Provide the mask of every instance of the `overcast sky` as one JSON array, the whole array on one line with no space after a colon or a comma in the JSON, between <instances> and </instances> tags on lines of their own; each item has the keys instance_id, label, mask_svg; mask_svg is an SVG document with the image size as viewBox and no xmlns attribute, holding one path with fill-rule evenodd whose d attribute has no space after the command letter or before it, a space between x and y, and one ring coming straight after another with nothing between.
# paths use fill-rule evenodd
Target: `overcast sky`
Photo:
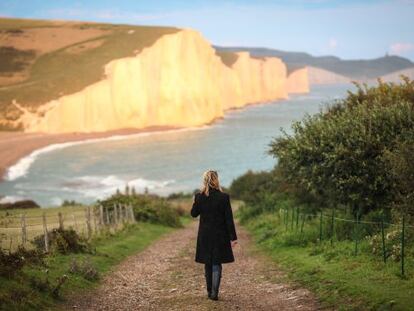
<instances>
[{"instance_id":1,"label":"overcast sky","mask_svg":"<svg viewBox=\"0 0 414 311\"><path fill-rule=\"evenodd\" d=\"M181 0L159 1L124 0L112 1L106 0L72 1L62 0L46 1L42 0L20 1L0 0L0 16L51 19L63 19L135 24L140 25L167 25L197 29L213 44L228 46L243 46L266 47L292 51L304 51L316 55L332 54L348 59L381 57L386 53L404 56L414 61L414 0L386 0L370 1L346 0L342 1L326 0L234 1L219 1Z\"/></svg>"}]
</instances>

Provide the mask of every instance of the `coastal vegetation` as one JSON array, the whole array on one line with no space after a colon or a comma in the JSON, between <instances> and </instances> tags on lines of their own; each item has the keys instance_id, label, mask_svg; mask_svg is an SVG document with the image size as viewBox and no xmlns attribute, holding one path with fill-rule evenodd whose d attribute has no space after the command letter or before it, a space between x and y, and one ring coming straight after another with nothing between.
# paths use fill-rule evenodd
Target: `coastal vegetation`
<instances>
[{"instance_id":1,"label":"coastal vegetation","mask_svg":"<svg viewBox=\"0 0 414 311\"><path fill-rule=\"evenodd\" d=\"M161 197L152 194L122 193L119 192L107 199L99 202L103 207L112 210L117 205L123 204L132 206L135 218L138 221L151 222L173 227L182 227L179 216L184 215L184 211L181 206L173 207L169 201Z\"/></svg>"},{"instance_id":2,"label":"coastal vegetation","mask_svg":"<svg viewBox=\"0 0 414 311\"><path fill-rule=\"evenodd\" d=\"M67 253L63 254L58 252L45 255L28 251L20 251L16 253L9 254L4 251L0 254L1 265L4 269L10 262L16 265L15 257L19 259L24 257L24 263L19 263L19 269L14 269L12 275L5 272L0 275L0 310L36 310L50 308L74 294L96 287L102 276L123 259L142 250L159 237L173 230L172 227L142 222L136 224L127 226L124 230L114 233L110 233L94 238L89 244L90 252Z\"/></svg>"},{"instance_id":3,"label":"coastal vegetation","mask_svg":"<svg viewBox=\"0 0 414 311\"><path fill-rule=\"evenodd\" d=\"M0 238L1 242L0 255L0 310L36 310L50 308L81 291L91 289L97 286L103 275L125 258L142 250L161 236L170 232L188 222L189 218L186 214L190 200L181 198L179 202L173 199L166 199L150 194L138 194L132 189L121 193L120 190L110 197L91 206L66 204L62 207L29 209L15 209L0 211ZM89 234L92 219L84 216L94 212L98 206L104 213L104 226L100 224ZM43 215L47 219L63 219L61 225L48 222L48 231L47 235L48 247L45 252L45 235L35 222L39 222ZM27 221L26 244L18 243L22 240L20 224L23 213ZM120 215L129 211L131 206L136 222L132 222ZM10 238L19 244L11 247ZM14 236L10 237L10 229L19 228L14 231ZM71 217L76 214L74 222Z\"/></svg>"},{"instance_id":4,"label":"coastal vegetation","mask_svg":"<svg viewBox=\"0 0 414 311\"><path fill-rule=\"evenodd\" d=\"M233 196L242 199L245 203L238 213L240 220L253 234L259 246L287 271L287 275L314 290L325 304L342 309L408 310L413 303L414 281L414 192L414 168L413 164L414 128L414 82L405 77L401 84L381 83L376 86L357 85L356 92L349 92L346 98L333 102L327 109L293 124L291 131L271 141L268 152L278 160L274 170L265 172L249 172L233 181L230 190Z\"/></svg>"}]
</instances>

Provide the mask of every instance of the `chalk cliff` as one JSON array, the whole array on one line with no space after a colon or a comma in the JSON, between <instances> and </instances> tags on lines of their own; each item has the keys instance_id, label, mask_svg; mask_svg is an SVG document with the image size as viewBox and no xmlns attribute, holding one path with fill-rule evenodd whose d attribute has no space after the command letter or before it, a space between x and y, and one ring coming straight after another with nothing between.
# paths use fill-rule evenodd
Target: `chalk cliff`
<instances>
[{"instance_id":1,"label":"chalk cliff","mask_svg":"<svg viewBox=\"0 0 414 311\"><path fill-rule=\"evenodd\" d=\"M327 84L335 84L348 83L352 80L350 78L340 75L330 71L319 68L309 66L308 69L308 80L310 85Z\"/></svg>"},{"instance_id":2,"label":"chalk cliff","mask_svg":"<svg viewBox=\"0 0 414 311\"><path fill-rule=\"evenodd\" d=\"M212 47L198 32L191 30L183 30L173 34L164 35L151 46L144 49L137 56L113 60L105 66L105 79L91 85L79 92L64 96L45 104L35 113L26 111L21 118L25 131L54 133L73 132L95 132L126 128L142 128L150 126L195 126L205 124L223 115L226 109L241 107L250 103L265 102L287 97L289 92L304 92L308 90L306 71L299 71L287 79L285 65L280 59L272 57L261 59L253 58L246 52L238 52L237 59L230 67L225 65Z\"/></svg>"},{"instance_id":3,"label":"chalk cliff","mask_svg":"<svg viewBox=\"0 0 414 311\"><path fill-rule=\"evenodd\" d=\"M309 68L306 67L295 70L288 75L287 82L287 92L290 93L305 93L309 92L308 70L308 69Z\"/></svg>"}]
</instances>

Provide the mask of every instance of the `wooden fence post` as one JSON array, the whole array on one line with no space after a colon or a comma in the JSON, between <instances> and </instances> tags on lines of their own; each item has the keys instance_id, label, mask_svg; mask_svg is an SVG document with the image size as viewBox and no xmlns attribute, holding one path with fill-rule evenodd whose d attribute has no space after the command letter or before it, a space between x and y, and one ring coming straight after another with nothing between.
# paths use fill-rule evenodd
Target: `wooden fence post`
<instances>
[{"instance_id":1,"label":"wooden fence post","mask_svg":"<svg viewBox=\"0 0 414 311\"><path fill-rule=\"evenodd\" d=\"M124 211L123 215L124 221L126 223L130 222L128 221L129 217L129 212L128 207L125 203L124 207Z\"/></svg>"},{"instance_id":2,"label":"wooden fence post","mask_svg":"<svg viewBox=\"0 0 414 311\"><path fill-rule=\"evenodd\" d=\"M61 230L64 230L64 226L62 214L60 211L58 214L59 225L59 229Z\"/></svg>"},{"instance_id":3,"label":"wooden fence post","mask_svg":"<svg viewBox=\"0 0 414 311\"><path fill-rule=\"evenodd\" d=\"M114 224L117 225L118 221L118 211L117 204L114 204Z\"/></svg>"},{"instance_id":4,"label":"wooden fence post","mask_svg":"<svg viewBox=\"0 0 414 311\"><path fill-rule=\"evenodd\" d=\"M23 214L21 216L21 223L22 237L22 241L23 247L26 243L27 241L27 237L26 220L26 216L27 215Z\"/></svg>"},{"instance_id":5,"label":"wooden fence post","mask_svg":"<svg viewBox=\"0 0 414 311\"><path fill-rule=\"evenodd\" d=\"M43 218L43 222L44 240L45 252L48 253L49 251L49 245L48 234L47 225L46 214L44 211L42 217Z\"/></svg>"},{"instance_id":6,"label":"wooden fence post","mask_svg":"<svg viewBox=\"0 0 414 311\"><path fill-rule=\"evenodd\" d=\"M120 204L118 204L118 224L122 223L122 205Z\"/></svg>"},{"instance_id":7,"label":"wooden fence post","mask_svg":"<svg viewBox=\"0 0 414 311\"><path fill-rule=\"evenodd\" d=\"M131 222L134 223L136 222L134 213L132 205L129 205L130 217Z\"/></svg>"},{"instance_id":8,"label":"wooden fence post","mask_svg":"<svg viewBox=\"0 0 414 311\"><path fill-rule=\"evenodd\" d=\"M93 214L94 229L95 235L98 231L97 226L97 218L96 220L97 216L96 213L97 211L95 207L93 209L92 215Z\"/></svg>"},{"instance_id":9,"label":"wooden fence post","mask_svg":"<svg viewBox=\"0 0 414 311\"><path fill-rule=\"evenodd\" d=\"M298 206L297 210L296 219L296 232L299 228L299 218L300 210Z\"/></svg>"},{"instance_id":10,"label":"wooden fence post","mask_svg":"<svg viewBox=\"0 0 414 311\"><path fill-rule=\"evenodd\" d=\"M101 205L99 205L99 212L100 226L102 227L104 224L104 217L103 206Z\"/></svg>"},{"instance_id":11,"label":"wooden fence post","mask_svg":"<svg viewBox=\"0 0 414 311\"><path fill-rule=\"evenodd\" d=\"M89 239L91 239L92 235L91 218L90 209L89 205L85 210L86 216L87 233L88 240Z\"/></svg>"},{"instance_id":12,"label":"wooden fence post","mask_svg":"<svg viewBox=\"0 0 414 311\"><path fill-rule=\"evenodd\" d=\"M123 210L124 206L125 205L121 204L119 206L119 222L122 224L124 224L124 212Z\"/></svg>"},{"instance_id":13,"label":"wooden fence post","mask_svg":"<svg viewBox=\"0 0 414 311\"><path fill-rule=\"evenodd\" d=\"M129 213L127 205L125 204L123 207L123 222L126 223L128 222L128 213Z\"/></svg>"},{"instance_id":14,"label":"wooden fence post","mask_svg":"<svg viewBox=\"0 0 414 311\"><path fill-rule=\"evenodd\" d=\"M109 208L107 207L105 208L106 220L106 225L108 225L109 227L110 223L109 212Z\"/></svg>"}]
</instances>

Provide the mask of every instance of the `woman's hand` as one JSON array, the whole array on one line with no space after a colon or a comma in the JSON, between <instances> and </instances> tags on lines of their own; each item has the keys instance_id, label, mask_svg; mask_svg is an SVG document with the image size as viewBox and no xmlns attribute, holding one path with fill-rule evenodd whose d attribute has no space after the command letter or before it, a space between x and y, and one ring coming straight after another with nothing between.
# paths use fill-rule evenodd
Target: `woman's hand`
<instances>
[{"instance_id":1,"label":"woman's hand","mask_svg":"<svg viewBox=\"0 0 414 311\"><path fill-rule=\"evenodd\" d=\"M238 244L237 240L233 240L235 241L231 241L231 247L233 248Z\"/></svg>"}]
</instances>

